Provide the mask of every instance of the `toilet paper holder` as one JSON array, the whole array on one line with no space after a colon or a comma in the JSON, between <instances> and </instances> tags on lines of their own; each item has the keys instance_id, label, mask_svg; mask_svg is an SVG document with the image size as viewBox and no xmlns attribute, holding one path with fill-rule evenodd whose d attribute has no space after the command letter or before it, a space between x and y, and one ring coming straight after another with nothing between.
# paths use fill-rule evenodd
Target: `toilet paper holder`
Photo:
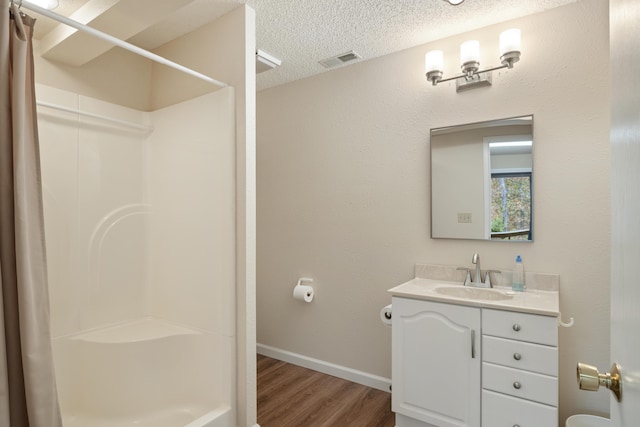
<instances>
[{"instance_id":1,"label":"toilet paper holder","mask_svg":"<svg viewBox=\"0 0 640 427\"><path fill-rule=\"evenodd\" d=\"M306 303L311 303L314 298L314 290L312 286L313 280L312 278L299 278L296 285L293 290L293 298L297 300L303 301Z\"/></svg>"},{"instance_id":2,"label":"toilet paper holder","mask_svg":"<svg viewBox=\"0 0 640 427\"><path fill-rule=\"evenodd\" d=\"M312 285L313 281L313 279L311 278L299 278L297 282L296 286L307 285Z\"/></svg>"},{"instance_id":3,"label":"toilet paper holder","mask_svg":"<svg viewBox=\"0 0 640 427\"><path fill-rule=\"evenodd\" d=\"M392 304L383 307L380 311L380 319L385 326L390 327L391 327L392 317Z\"/></svg>"}]
</instances>

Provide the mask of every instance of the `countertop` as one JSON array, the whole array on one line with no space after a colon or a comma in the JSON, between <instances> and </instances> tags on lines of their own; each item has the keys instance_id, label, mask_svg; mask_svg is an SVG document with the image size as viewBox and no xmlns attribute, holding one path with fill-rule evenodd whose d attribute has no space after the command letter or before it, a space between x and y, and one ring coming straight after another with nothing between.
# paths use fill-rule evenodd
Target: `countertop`
<instances>
[{"instance_id":1,"label":"countertop","mask_svg":"<svg viewBox=\"0 0 640 427\"><path fill-rule=\"evenodd\" d=\"M523 292L514 292L508 287L495 287L494 290L509 296L509 299L499 300L490 300L475 298L458 297L446 295L436 292L437 288L445 286L451 287L456 286L464 288L461 283L443 280L417 277L387 291L394 297L400 297L476 307L488 308L557 317L559 316L559 292L554 290L546 290L528 289Z\"/></svg>"}]
</instances>

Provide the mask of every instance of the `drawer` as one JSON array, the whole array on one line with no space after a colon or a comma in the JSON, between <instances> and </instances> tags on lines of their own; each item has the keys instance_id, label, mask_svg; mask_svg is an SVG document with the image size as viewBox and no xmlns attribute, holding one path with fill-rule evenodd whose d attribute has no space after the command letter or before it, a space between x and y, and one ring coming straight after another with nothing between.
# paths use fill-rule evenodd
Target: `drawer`
<instances>
[{"instance_id":1,"label":"drawer","mask_svg":"<svg viewBox=\"0 0 640 427\"><path fill-rule=\"evenodd\" d=\"M549 346L530 343L489 336L482 336L482 357L483 361L539 373L552 376L558 376L558 348Z\"/></svg>"},{"instance_id":2,"label":"drawer","mask_svg":"<svg viewBox=\"0 0 640 427\"><path fill-rule=\"evenodd\" d=\"M556 407L541 404L485 390L482 391L482 426L493 427L511 427L515 426L524 427L558 427L558 411Z\"/></svg>"},{"instance_id":3,"label":"drawer","mask_svg":"<svg viewBox=\"0 0 640 427\"><path fill-rule=\"evenodd\" d=\"M548 345L557 346L558 338L558 326L556 317L545 316L487 309L484 309L482 315L482 334Z\"/></svg>"},{"instance_id":4,"label":"drawer","mask_svg":"<svg viewBox=\"0 0 640 427\"><path fill-rule=\"evenodd\" d=\"M485 362L482 366L482 388L502 393L552 406L557 406L558 402L558 386L557 377L550 376L501 366Z\"/></svg>"}]
</instances>

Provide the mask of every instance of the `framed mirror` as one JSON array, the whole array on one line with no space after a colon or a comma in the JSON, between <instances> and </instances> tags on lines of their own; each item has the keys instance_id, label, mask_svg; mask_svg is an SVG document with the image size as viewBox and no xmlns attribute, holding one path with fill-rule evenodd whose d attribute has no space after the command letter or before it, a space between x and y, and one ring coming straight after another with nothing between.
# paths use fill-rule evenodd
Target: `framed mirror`
<instances>
[{"instance_id":1,"label":"framed mirror","mask_svg":"<svg viewBox=\"0 0 640 427\"><path fill-rule=\"evenodd\" d=\"M498 241L533 241L533 115L431 129L430 135L431 185L431 238L474 239Z\"/></svg>"}]
</instances>

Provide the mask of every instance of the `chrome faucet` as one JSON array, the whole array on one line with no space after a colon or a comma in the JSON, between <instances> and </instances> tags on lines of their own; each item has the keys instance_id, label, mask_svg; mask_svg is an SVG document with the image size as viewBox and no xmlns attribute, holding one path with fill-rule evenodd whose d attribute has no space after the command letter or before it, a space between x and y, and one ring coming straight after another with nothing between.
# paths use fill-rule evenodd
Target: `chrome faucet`
<instances>
[{"instance_id":1,"label":"chrome faucet","mask_svg":"<svg viewBox=\"0 0 640 427\"><path fill-rule=\"evenodd\" d=\"M463 267L456 268L457 270L461 270L466 272L465 278L463 284L465 286L470 286L488 288L492 288L496 279L492 277L492 273L502 273L497 270L489 270L485 271L485 277L483 282L482 277L482 273L480 263L480 257L478 253L474 253L472 259L472 263L475 264L475 270L472 278L471 269Z\"/></svg>"},{"instance_id":2,"label":"chrome faucet","mask_svg":"<svg viewBox=\"0 0 640 427\"><path fill-rule=\"evenodd\" d=\"M475 271L474 275L473 282L477 284L482 284L481 270L480 261L480 257L478 253L474 253L472 259L472 263L475 264Z\"/></svg>"}]
</instances>

